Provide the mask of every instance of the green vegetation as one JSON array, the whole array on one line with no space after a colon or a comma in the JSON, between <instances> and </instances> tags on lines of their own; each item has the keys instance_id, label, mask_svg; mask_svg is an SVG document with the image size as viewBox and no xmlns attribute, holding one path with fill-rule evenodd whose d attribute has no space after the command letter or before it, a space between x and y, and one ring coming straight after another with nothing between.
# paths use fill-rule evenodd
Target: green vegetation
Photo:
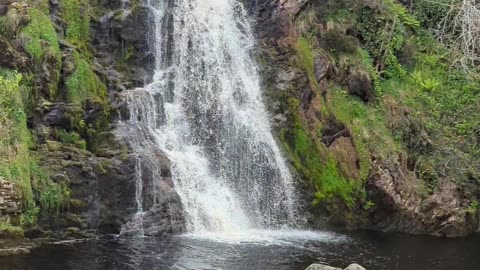
<instances>
[{"instance_id":1,"label":"green vegetation","mask_svg":"<svg viewBox=\"0 0 480 270\"><path fill-rule=\"evenodd\" d=\"M312 46L312 42L305 38L299 38L296 44L296 49L299 62L299 65L304 69L307 74L309 81L314 89L318 89L318 83L315 78L314 65L314 56L315 52L313 50Z\"/></svg>"},{"instance_id":2,"label":"green vegetation","mask_svg":"<svg viewBox=\"0 0 480 270\"><path fill-rule=\"evenodd\" d=\"M105 85L96 75L93 71L90 63L79 53L76 52L73 54L76 68L73 74L66 79L67 97L66 97L69 102L80 105L85 105L87 100L93 103L100 104L105 104L107 96L107 89Z\"/></svg>"},{"instance_id":3,"label":"green vegetation","mask_svg":"<svg viewBox=\"0 0 480 270\"><path fill-rule=\"evenodd\" d=\"M39 166L39 162L33 151L30 150L34 145L31 133L27 127L27 120L22 99L20 83L22 79L21 75L15 72L3 70L0 75L0 175L6 180L11 181L19 185L22 189L24 204L24 212L20 218L20 224L26 226L35 223L40 210L35 206L38 201L43 211L57 211L66 204L69 196L69 192L67 186L63 183L55 183L51 181L47 173L44 169ZM3 229L5 233L18 232L15 227L10 228L8 226Z\"/></svg>"},{"instance_id":4,"label":"green vegetation","mask_svg":"<svg viewBox=\"0 0 480 270\"><path fill-rule=\"evenodd\" d=\"M9 223L4 221L0 221L0 238L9 238L14 239L23 238L24 234L24 233L23 229L17 226L13 226Z\"/></svg>"},{"instance_id":5,"label":"green vegetation","mask_svg":"<svg viewBox=\"0 0 480 270\"><path fill-rule=\"evenodd\" d=\"M53 25L49 17L39 9L32 8L27 11L31 19L30 23L20 31L20 38L25 49L34 61L36 69L40 72L41 68L45 68L44 63L48 63L49 71L51 79L47 86L48 90L43 92L47 92L48 96L53 99L57 96L58 84L60 80L60 73L62 62L58 38ZM41 89L43 86L39 86Z\"/></svg>"},{"instance_id":6,"label":"green vegetation","mask_svg":"<svg viewBox=\"0 0 480 270\"><path fill-rule=\"evenodd\" d=\"M84 150L86 149L86 143L84 139L76 132L67 132L66 130L62 129L56 129L55 131L55 135L58 141L68 145L71 145Z\"/></svg>"},{"instance_id":7,"label":"green vegetation","mask_svg":"<svg viewBox=\"0 0 480 270\"><path fill-rule=\"evenodd\" d=\"M317 189L315 202L328 201L336 197L342 200L349 208L361 204L363 209L372 208L373 204L364 200L363 186L369 175L373 159L386 161L406 157L413 162L411 169L416 176L423 180L425 190L432 193L443 179L451 179L461 186L480 179L478 168L480 161L479 137L480 129L480 81L452 67L451 51L440 44L422 25L429 27L428 19L440 21L446 13L445 7L432 1L418 1L411 12L396 0L383 0L374 5L367 1L332 1L322 3L311 3L296 19L290 39L296 39L292 46L296 53L295 66L304 71L308 78L310 88L314 94L312 103L319 114L314 119L305 112L300 103L298 90L291 89L283 100L287 107L283 109L291 113L291 125L280 132L281 138L294 165ZM358 179L349 179L342 169L343 163L322 141L322 131L327 128L331 119L347 128L353 138L355 150L360 162ZM369 73L377 98L366 103L344 90L349 76L358 70ZM327 57L331 62L334 79L329 80L327 85L321 85L315 79L315 60L317 56ZM356 29L356 36L348 35L347 30Z\"/></svg>"},{"instance_id":8,"label":"green vegetation","mask_svg":"<svg viewBox=\"0 0 480 270\"><path fill-rule=\"evenodd\" d=\"M66 36L67 40L74 44L78 46L86 47L89 41L90 37L90 18L88 10L89 6L88 1L84 0L66 0L62 2L62 16L66 23L67 27L66 32Z\"/></svg>"},{"instance_id":9,"label":"green vegetation","mask_svg":"<svg viewBox=\"0 0 480 270\"><path fill-rule=\"evenodd\" d=\"M20 74L9 71L3 71L0 75L0 169L0 176L19 185L22 189L25 202L27 206L33 206L33 195L30 181L31 177L29 149L32 143L30 131L27 129L26 116L23 110L23 105L19 85L22 78Z\"/></svg>"},{"instance_id":10,"label":"green vegetation","mask_svg":"<svg viewBox=\"0 0 480 270\"><path fill-rule=\"evenodd\" d=\"M53 25L49 17L41 11L33 8L28 11L31 21L26 27L22 28L21 33L22 39L24 39L24 45L26 50L35 60L40 61L47 56L56 58L60 58L60 51L58 39Z\"/></svg>"}]
</instances>

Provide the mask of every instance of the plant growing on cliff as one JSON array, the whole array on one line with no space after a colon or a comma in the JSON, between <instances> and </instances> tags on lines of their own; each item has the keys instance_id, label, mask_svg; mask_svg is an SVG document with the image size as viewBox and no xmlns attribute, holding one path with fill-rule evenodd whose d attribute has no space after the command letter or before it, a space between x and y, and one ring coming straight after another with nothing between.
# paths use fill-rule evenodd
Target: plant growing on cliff
<instances>
[{"instance_id":1,"label":"plant growing on cliff","mask_svg":"<svg viewBox=\"0 0 480 270\"><path fill-rule=\"evenodd\" d=\"M49 47L52 48L52 54L59 59L60 55L60 51L58 39L55 29L49 17L41 11L33 8L28 11L31 18L31 22L25 27L20 31L22 43L25 49L35 60L40 61L44 58L47 52Z\"/></svg>"},{"instance_id":2,"label":"plant growing on cliff","mask_svg":"<svg viewBox=\"0 0 480 270\"><path fill-rule=\"evenodd\" d=\"M67 27L66 30L66 34L67 40L76 45L84 47L88 44L90 37L90 17L88 9L89 8L88 1L82 0L66 0L62 2L62 16L66 22Z\"/></svg>"},{"instance_id":3,"label":"plant growing on cliff","mask_svg":"<svg viewBox=\"0 0 480 270\"><path fill-rule=\"evenodd\" d=\"M98 104L104 104L107 96L107 89L105 85L97 76L93 71L89 62L83 58L81 54L77 52L74 52L73 56L76 68L73 74L67 78L65 83L67 90L67 95L66 97L69 102L85 106L87 99Z\"/></svg>"},{"instance_id":4,"label":"plant growing on cliff","mask_svg":"<svg viewBox=\"0 0 480 270\"><path fill-rule=\"evenodd\" d=\"M30 180L29 159L29 147L31 143L31 136L28 130L27 125L26 115L23 110L23 105L19 85L22 78L20 74L14 72L4 71L0 76L0 131L4 137L1 138L0 151L3 157L0 163L0 176L1 176L20 185L23 191L25 202L27 206L33 204L33 197Z\"/></svg>"},{"instance_id":5,"label":"plant growing on cliff","mask_svg":"<svg viewBox=\"0 0 480 270\"><path fill-rule=\"evenodd\" d=\"M439 38L454 54L454 63L458 64L458 66L466 72L472 75L478 76L478 65L480 62L480 3L476 0L452 0L449 6L449 10L439 24L437 34Z\"/></svg>"}]
</instances>

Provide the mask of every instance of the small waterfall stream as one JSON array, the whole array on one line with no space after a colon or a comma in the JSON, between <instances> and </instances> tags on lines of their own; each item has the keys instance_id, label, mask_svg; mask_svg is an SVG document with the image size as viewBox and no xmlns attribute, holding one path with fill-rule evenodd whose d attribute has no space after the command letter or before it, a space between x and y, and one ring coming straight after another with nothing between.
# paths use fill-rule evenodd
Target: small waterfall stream
<instances>
[{"instance_id":1,"label":"small waterfall stream","mask_svg":"<svg viewBox=\"0 0 480 270\"><path fill-rule=\"evenodd\" d=\"M285 162L272 134L268 115L262 100L259 74L251 53L255 42L246 12L238 0L150 0L145 3L150 7L155 18L152 28L152 46L155 50L156 68L153 82L144 88L128 91L127 98L131 118L123 123L124 133L128 136L131 146L137 152L137 196L138 212L132 223L141 231L145 189L156 195L156 183L147 188L143 187L141 169L147 165L153 173L157 172L153 182L160 181L160 166L152 158L157 150L165 153L171 162L172 180L183 204L188 232L199 234L209 232L235 232L253 229L267 229L282 228L295 223L296 205L292 179Z\"/></svg>"}]
</instances>

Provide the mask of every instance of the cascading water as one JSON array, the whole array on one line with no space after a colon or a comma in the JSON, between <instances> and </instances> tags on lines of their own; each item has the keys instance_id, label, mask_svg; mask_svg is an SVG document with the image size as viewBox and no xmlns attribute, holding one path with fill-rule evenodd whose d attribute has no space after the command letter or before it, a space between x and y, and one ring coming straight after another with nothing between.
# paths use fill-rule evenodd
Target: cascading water
<instances>
[{"instance_id":1,"label":"cascading water","mask_svg":"<svg viewBox=\"0 0 480 270\"><path fill-rule=\"evenodd\" d=\"M129 134L131 146L136 150L138 159L137 170L142 170L142 164L147 163L155 169L155 164L149 159L156 149L166 154L171 161L172 180L183 204L188 232L194 233L215 232L234 232L252 229L278 228L293 224L295 219L295 199L291 176L271 132L268 115L262 101L259 75L251 53L254 46L254 40L246 13L241 3L236 0L152 0L145 3L150 7L155 18L153 29L152 47L155 48L156 72L152 83L142 89L128 91L127 96L131 119L124 124ZM141 226L144 187L140 172L137 181L137 194L138 212L133 223Z\"/></svg>"}]
</instances>

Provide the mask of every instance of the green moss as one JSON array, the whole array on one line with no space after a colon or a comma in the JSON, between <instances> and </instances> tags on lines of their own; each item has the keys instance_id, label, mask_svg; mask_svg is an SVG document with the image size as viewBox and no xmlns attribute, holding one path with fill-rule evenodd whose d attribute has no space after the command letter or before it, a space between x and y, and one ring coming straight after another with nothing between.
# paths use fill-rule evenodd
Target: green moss
<instances>
[{"instance_id":1,"label":"green moss","mask_svg":"<svg viewBox=\"0 0 480 270\"><path fill-rule=\"evenodd\" d=\"M90 63L82 57L79 53L75 52L74 55L75 64L76 68L73 74L69 76L66 80L67 95L66 97L69 102L80 105L85 105L87 100L91 101L92 103L105 104L107 97L107 89L105 85L96 75L93 71Z\"/></svg>"},{"instance_id":2,"label":"green moss","mask_svg":"<svg viewBox=\"0 0 480 270\"><path fill-rule=\"evenodd\" d=\"M55 57L60 57L60 51L58 39L55 29L49 17L41 11L32 7L28 12L28 13L31 18L31 22L25 27L21 31L21 36L25 41L25 49L35 60L39 61L43 59L47 53L52 55Z\"/></svg>"},{"instance_id":3,"label":"green moss","mask_svg":"<svg viewBox=\"0 0 480 270\"><path fill-rule=\"evenodd\" d=\"M311 136L304 126L301 120L297 115L293 117L293 127L283 129L280 133L280 137L285 149L292 160L295 168L307 179L311 180L317 190L315 203L331 200L335 198L339 198L349 207L353 207L355 202L355 191L359 188L355 181L350 181L344 178L341 174L337 162L331 157L328 154L323 147L312 140ZM288 101L289 105L289 110L296 115L299 109L299 101L291 97Z\"/></svg>"},{"instance_id":4,"label":"green moss","mask_svg":"<svg viewBox=\"0 0 480 270\"><path fill-rule=\"evenodd\" d=\"M27 11L32 21L25 27L21 29L20 34L25 49L33 59L37 69L45 68L44 63L48 64L47 67L50 74L50 81L47 86L48 90L48 94L51 99L56 98L60 76L60 72L62 64L58 37L52 22L48 15L37 9L31 8Z\"/></svg>"},{"instance_id":5,"label":"green moss","mask_svg":"<svg viewBox=\"0 0 480 270\"><path fill-rule=\"evenodd\" d=\"M66 36L67 40L76 45L81 46L87 46L90 38L90 23L89 6L88 1L84 0L66 0L62 2L62 17L65 21L67 26L66 32Z\"/></svg>"}]
</instances>

